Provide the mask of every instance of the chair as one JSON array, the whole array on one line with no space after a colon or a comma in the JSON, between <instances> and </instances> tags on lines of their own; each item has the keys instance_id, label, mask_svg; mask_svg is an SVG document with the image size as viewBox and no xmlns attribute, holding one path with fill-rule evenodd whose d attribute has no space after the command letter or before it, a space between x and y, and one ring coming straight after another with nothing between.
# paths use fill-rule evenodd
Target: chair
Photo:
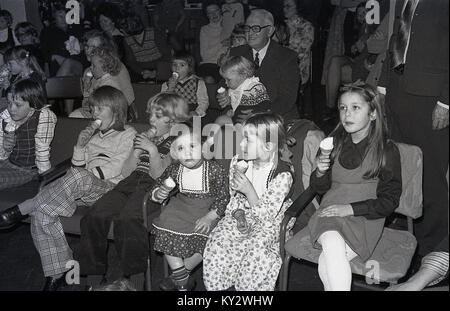
<instances>
[{"instance_id":1,"label":"chair","mask_svg":"<svg viewBox=\"0 0 450 311\"><path fill-rule=\"evenodd\" d=\"M362 262L358 257L351 261L351 268L353 273L365 276L367 283L376 284L383 282L394 284L405 275L409 267L416 248L417 242L413 234L413 220L422 215L422 153L419 147L397 143L401 159L402 183L402 193L399 205L395 212L407 217L408 231L400 230L385 227L372 256L367 262ZM280 290L287 291L287 286L290 260L292 257L316 263L320 254L320 250L313 248L309 238L309 232L306 227L286 242L286 226L291 217L297 217L307 204L316 197L316 193L308 187L286 212L280 232L280 253L283 259L283 263L280 276Z\"/></svg>"},{"instance_id":2,"label":"chair","mask_svg":"<svg viewBox=\"0 0 450 311\"><path fill-rule=\"evenodd\" d=\"M132 84L135 97L134 106L136 110L137 116L138 116L136 122L144 123L148 123L148 120L146 112L147 107L147 103L149 99L161 91L161 84L139 83L134 83Z\"/></svg>"},{"instance_id":3,"label":"chair","mask_svg":"<svg viewBox=\"0 0 450 311\"><path fill-rule=\"evenodd\" d=\"M52 77L47 79L46 84L46 90L48 99L76 99L83 98L81 82L81 77L73 76Z\"/></svg>"}]
</instances>

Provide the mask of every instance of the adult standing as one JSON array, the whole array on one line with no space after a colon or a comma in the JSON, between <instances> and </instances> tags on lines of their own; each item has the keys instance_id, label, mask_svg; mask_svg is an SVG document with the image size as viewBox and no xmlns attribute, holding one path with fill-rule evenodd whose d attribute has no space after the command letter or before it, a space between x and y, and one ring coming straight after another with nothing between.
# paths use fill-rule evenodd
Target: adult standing
<instances>
[{"instance_id":1,"label":"adult standing","mask_svg":"<svg viewBox=\"0 0 450 311\"><path fill-rule=\"evenodd\" d=\"M300 75L296 52L282 46L270 39L275 30L274 23L274 19L271 13L262 9L257 9L252 11L246 21L245 27L247 32L248 40L248 44L231 49L230 56L243 56L255 63L256 69L256 75L266 87L271 102L270 107L271 111L280 115L286 120L294 119L299 117L296 105L298 90L300 82ZM224 107L229 104L229 98L225 97L221 97L218 101L221 106ZM237 119L244 119L252 110L242 111L241 116Z\"/></svg>"},{"instance_id":2,"label":"adult standing","mask_svg":"<svg viewBox=\"0 0 450 311\"><path fill-rule=\"evenodd\" d=\"M418 146L423 150L424 168L423 190L424 200L424 216L416 223L415 232L419 245L418 254L423 256L432 251L436 245L448 235L448 192L446 176L449 160L449 129L448 94L449 88L448 79L449 27L448 12L449 4L448 0L402 0L397 1L393 35L390 41L390 52L391 56L385 67L388 74L386 100L390 115L393 129L394 139Z\"/></svg>"}]
</instances>

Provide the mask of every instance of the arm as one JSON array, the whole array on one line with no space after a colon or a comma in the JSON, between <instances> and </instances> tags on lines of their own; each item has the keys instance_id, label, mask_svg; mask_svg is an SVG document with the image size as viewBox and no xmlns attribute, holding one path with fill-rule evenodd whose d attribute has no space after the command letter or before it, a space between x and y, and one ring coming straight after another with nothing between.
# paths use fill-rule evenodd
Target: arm
<instances>
[{"instance_id":1,"label":"arm","mask_svg":"<svg viewBox=\"0 0 450 311\"><path fill-rule=\"evenodd\" d=\"M142 70L139 64L136 59L132 50L129 46L125 39L124 40L124 53L125 63L128 69L140 76L141 76L141 72Z\"/></svg>"},{"instance_id":2,"label":"arm","mask_svg":"<svg viewBox=\"0 0 450 311\"><path fill-rule=\"evenodd\" d=\"M156 180L153 187L152 187L150 191L151 193L151 198L154 202L161 203L165 200L158 199L155 195L156 191L160 188L164 180L168 178L170 176L176 183L177 181L177 174L179 166L178 162L173 164L169 165L164 171Z\"/></svg>"},{"instance_id":3,"label":"arm","mask_svg":"<svg viewBox=\"0 0 450 311\"><path fill-rule=\"evenodd\" d=\"M207 36L204 25L200 30L199 43L200 41L200 52L201 60L203 61L207 56L207 50L208 48L207 43L208 39Z\"/></svg>"},{"instance_id":4,"label":"arm","mask_svg":"<svg viewBox=\"0 0 450 311\"><path fill-rule=\"evenodd\" d=\"M382 218L390 215L398 206L402 190L401 167L399 150L391 143L388 146L386 152L386 162L383 168L380 169L379 180L377 187L377 198L358 202L351 203L353 210L354 216L363 216L369 219L373 219Z\"/></svg>"},{"instance_id":5,"label":"arm","mask_svg":"<svg viewBox=\"0 0 450 311\"><path fill-rule=\"evenodd\" d=\"M8 159L9 155L4 149L3 144L3 119L0 119L0 161Z\"/></svg>"},{"instance_id":6,"label":"arm","mask_svg":"<svg viewBox=\"0 0 450 311\"><path fill-rule=\"evenodd\" d=\"M51 168L50 157L50 145L53 139L54 135L54 131L57 120L56 116L53 112L48 109L42 109L39 118L39 122L37 127L37 131L35 135L35 149L36 157L35 162L39 172L41 174L50 169Z\"/></svg>"},{"instance_id":7,"label":"arm","mask_svg":"<svg viewBox=\"0 0 450 311\"><path fill-rule=\"evenodd\" d=\"M203 80L199 80L198 83L197 94L197 98L198 106L196 109L197 115L201 116L205 115L209 106L209 100L205 83Z\"/></svg>"},{"instance_id":8,"label":"arm","mask_svg":"<svg viewBox=\"0 0 450 311\"><path fill-rule=\"evenodd\" d=\"M225 210L228 203L230 199L228 188L228 175L224 168L221 165L217 164L213 166L211 165L212 171L211 169L210 178L213 178L214 182L211 190L215 198L213 203L210 208L211 211L215 211L217 215L221 217L225 214Z\"/></svg>"},{"instance_id":9,"label":"arm","mask_svg":"<svg viewBox=\"0 0 450 311\"><path fill-rule=\"evenodd\" d=\"M278 174L275 178L271 180L267 189L262 195L259 200L258 204L251 209L251 213L262 221L264 222L273 223L273 219L277 216L289 192L293 182L293 178L291 173L287 172L283 172Z\"/></svg>"}]
</instances>

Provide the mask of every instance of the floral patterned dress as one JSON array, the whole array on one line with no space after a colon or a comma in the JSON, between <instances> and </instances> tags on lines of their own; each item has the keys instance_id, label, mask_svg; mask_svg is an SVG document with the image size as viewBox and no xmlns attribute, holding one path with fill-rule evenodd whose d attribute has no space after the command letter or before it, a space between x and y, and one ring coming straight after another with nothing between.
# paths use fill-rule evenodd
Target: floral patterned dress
<instances>
[{"instance_id":1,"label":"floral patterned dress","mask_svg":"<svg viewBox=\"0 0 450 311\"><path fill-rule=\"evenodd\" d=\"M203 280L207 290L225 290L233 286L240 291L257 291L274 290L275 285L282 262L279 253L279 229L285 211L292 203L291 199L286 199L290 191L293 179L288 167L284 162L278 161L266 170L256 171L250 162L246 175L253 183L260 199L258 204L250 208L246 197L240 193L230 190L231 198L226 210L225 215L211 233L205 248L203 264ZM244 234L237 230L237 221L231 214L237 209L243 209L250 229L248 233ZM231 163L229 175L232 179L237 158L235 157ZM266 185L260 194L254 183L258 183Z\"/></svg>"},{"instance_id":2,"label":"floral patterned dress","mask_svg":"<svg viewBox=\"0 0 450 311\"><path fill-rule=\"evenodd\" d=\"M308 82L310 75L311 49L314 39L314 28L312 24L308 21L301 17L295 16L296 17L287 20L286 23L288 27L289 33L289 43L288 48L294 50L298 55L299 66L302 84L304 84Z\"/></svg>"},{"instance_id":3,"label":"floral patterned dress","mask_svg":"<svg viewBox=\"0 0 450 311\"><path fill-rule=\"evenodd\" d=\"M196 221L207 214L211 210L215 210L219 216L223 216L229 196L226 190L227 184L227 175L225 170L221 165L214 161L205 161L199 168L191 170L178 163L173 164L169 166L157 181L155 186L152 191L153 194L160 186L164 180L170 176L176 183L178 192L170 198L167 205L163 209L159 217L153 221L153 228L152 232L155 236L154 249L165 254L177 257L186 258L190 257L196 253L202 254L209 234L199 233L194 230Z\"/></svg>"}]
</instances>

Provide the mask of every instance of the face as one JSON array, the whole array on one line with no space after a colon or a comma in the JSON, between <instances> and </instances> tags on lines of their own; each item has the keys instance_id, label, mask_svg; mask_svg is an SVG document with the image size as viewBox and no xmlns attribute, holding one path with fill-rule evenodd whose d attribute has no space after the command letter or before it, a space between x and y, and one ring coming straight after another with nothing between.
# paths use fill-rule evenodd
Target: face
<instances>
[{"instance_id":1,"label":"face","mask_svg":"<svg viewBox=\"0 0 450 311\"><path fill-rule=\"evenodd\" d=\"M201 164L202 160L202 146L200 138L195 135L191 135L190 133L179 136L175 141L173 150L174 154L174 157L184 166L191 169L197 167Z\"/></svg>"},{"instance_id":2,"label":"face","mask_svg":"<svg viewBox=\"0 0 450 311\"><path fill-rule=\"evenodd\" d=\"M54 13L54 17L56 26L60 28L64 28L67 26L66 19L66 14L64 10L59 10Z\"/></svg>"},{"instance_id":3,"label":"face","mask_svg":"<svg viewBox=\"0 0 450 311\"><path fill-rule=\"evenodd\" d=\"M8 26L8 22L7 19L3 16L1 16L0 19L0 30L4 30L4 29L8 28L9 24Z\"/></svg>"},{"instance_id":4,"label":"face","mask_svg":"<svg viewBox=\"0 0 450 311\"><path fill-rule=\"evenodd\" d=\"M101 29L107 33L112 33L115 28L114 22L109 18L103 15L100 15L99 20L99 22Z\"/></svg>"},{"instance_id":5,"label":"face","mask_svg":"<svg viewBox=\"0 0 450 311\"><path fill-rule=\"evenodd\" d=\"M353 138L365 138L367 135L372 121L376 119L376 111L370 111L370 107L359 94L355 93L348 92L341 95L340 102L338 107L340 115L340 120L346 132L352 135Z\"/></svg>"},{"instance_id":6,"label":"face","mask_svg":"<svg viewBox=\"0 0 450 311\"><path fill-rule=\"evenodd\" d=\"M100 57L98 56L93 56L91 59L91 65L93 77L96 79L98 79L105 75L105 72L102 67L102 62Z\"/></svg>"},{"instance_id":7,"label":"face","mask_svg":"<svg viewBox=\"0 0 450 311\"><path fill-rule=\"evenodd\" d=\"M89 39L88 39L84 47L85 49L85 53L88 60L89 61L91 61L91 54L94 48L96 48L100 46L101 45L101 41L98 37L94 37Z\"/></svg>"},{"instance_id":8,"label":"face","mask_svg":"<svg viewBox=\"0 0 450 311\"><path fill-rule=\"evenodd\" d=\"M170 118L166 116L163 115L162 111L158 108L152 107L151 112L149 116L149 125L150 123L152 130L153 128L156 132L156 136L162 136L168 133L169 133L171 126L172 123Z\"/></svg>"},{"instance_id":9,"label":"face","mask_svg":"<svg viewBox=\"0 0 450 311\"><path fill-rule=\"evenodd\" d=\"M173 72L177 72L179 75L179 79L183 79L187 77L189 74L189 65L186 61L182 60L175 59L172 61L172 65L171 67Z\"/></svg>"},{"instance_id":10,"label":"face","mask_svg":"<svg viewBox=\"0 0 450 311\"><path fill-rule=\"evenodd\" d=\"M90 109L92 109L93 118L96 119L100 119L102 122L100 127L99 130L106 130L110 128L114 123L115 121L115 117L113 112L111 108L107 106L94 106Z\"/></svg>"},{"instance_id":11,"label":"face","mask_svg":"<svg viewBox=\"0 0 450 311\"><path fill-rule=\"evenodd\" d=\"M240 144L242 155L245 160L265 160L269 159L272 153L263 139L265 138L260 134L264 131L258 131L254 125L250 125L246 124L243 129L243 138Z\"/></svg>"},{"instance_id":12,"label":"face","mask_svg":"<svg viewBox=\"0 0 450 311\"><path fill-rule=\"evenodd\" d=\"M17 38L20 44L22 45L26 45L35 44L37 41L34 35L29 31L28 32L24 29L19 28L17 32Z\"/></svg>"},{"instance_id":13,"label":"face","mask_svg":"<svg viewBox=\"0 0 450 311\"><path fill-rule=\"evenodd\" d=\"M12 75L16 75L20 73L21 73L25 66L26 65L22 62L24 61L18 61L14 59L13 59L8 62L8 65Z\"/></svg>"},{"instance_id":14,"label":"face","mask_svg":"<svg viewBox=\"0 0 450 311\"><path fill-rule=\"evenodd\" d=\"M8 95L8 108L7 108L11 116L12 120L16 121L20 121L26 118L30 112L31 110L31 106L30 108L29 102L25 101L20 97L15 96L14 98L10 92Z\"/></svg>"},{"instance_id":15,"label":"face","mask_svg":"<svg viewBox=\"0 0 450 311\"><path fill-rule=\"evenodd\" d=\"M209 21L211 23L215 24L220 22L222 18L222 16L220 8L218 5L209 5L206 9L206 14Z\"/></svg>"},{"instance_id":16,"label":"face","mask_svg":"<svg viewBox=\"0 0 450 311\"><path fill-rule=\"evenodd\" d=\"M240 86L245 79L245 78L238 74L236 70L229 69L227 70L226 70L221 74L222 76L225 80L227 87L234 90L235 89Z\"/></svg>"},{"instance_id":17,"label":"face","mask_svg":"<svg viewBox=\"0 0 450 311\"><path fill-rule=\"evenodd\" d=\"M263 27L260 32L255 32L250 30L247 35L247 42L253 49L258 50L262 49L268 42L271 35L273 31L272 26L264 27L269 25L263 18L255 14L251 14L246 21L246 25L251 27L252 26L258 26Z\"/></svg>"},{"instance_id":18,"label":"face","mask_svg":"<svg viewBox=\"0 0 450 311\"><path fill-rule=\"evenodd\" d=\"M285 18L289 19L296 15L297 15L297 9L296 4L294 0L284 0L283 5L283 10Z\"/></svg>"}]
</instances>

